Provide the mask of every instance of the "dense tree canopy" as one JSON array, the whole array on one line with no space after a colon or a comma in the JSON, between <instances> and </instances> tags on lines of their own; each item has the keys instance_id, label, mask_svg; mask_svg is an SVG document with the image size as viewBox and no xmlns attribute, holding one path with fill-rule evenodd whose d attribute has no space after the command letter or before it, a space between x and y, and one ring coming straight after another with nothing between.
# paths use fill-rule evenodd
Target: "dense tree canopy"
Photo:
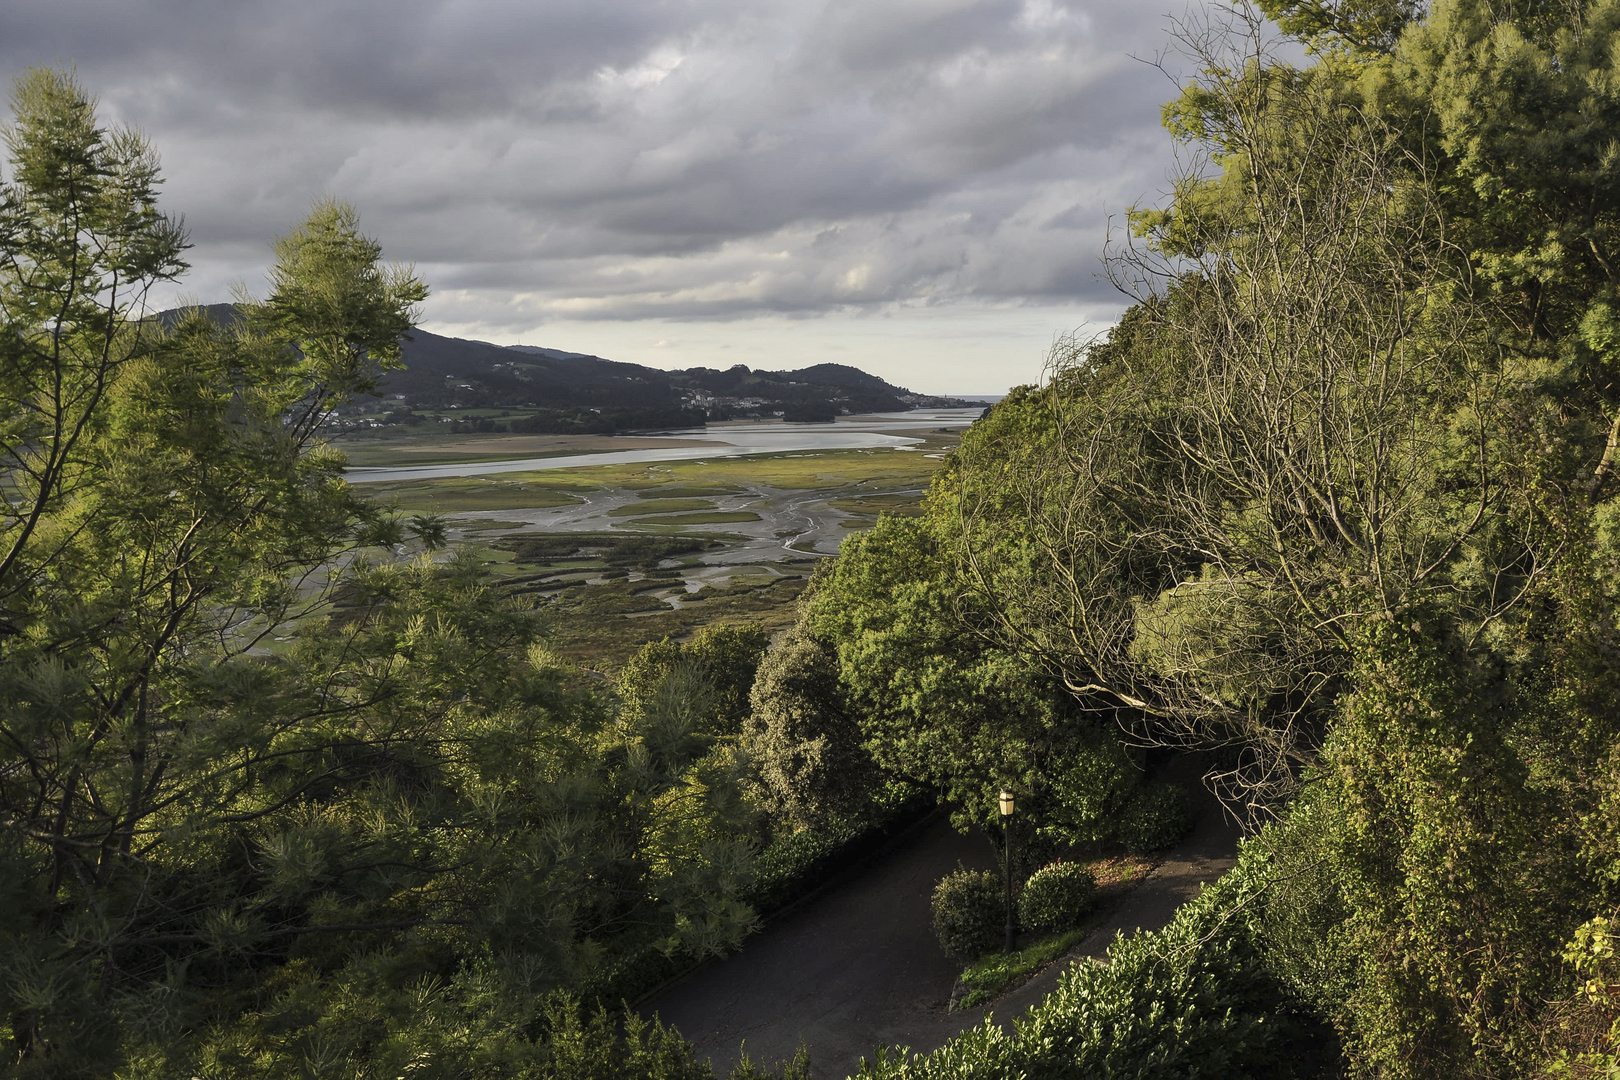
<instances>
[{"instance_id":1,"label":"dense tree canopy","mask_svg":"<svg viewBox=\"0 0 1620 1080\"><path fill-rule=\"evenodd\" d=\"M990 614L981 597L964 594L949 572L935 520L886 516L870 531L847 539L838 560L818 579L805 610L805 632L831 644L836 653L840 688L875 763L891 774L939 791L960 825L996 822L998 790L1010 787L1026 795L1026 815L1052 838L1062 841L1092 841L1106 837L1110 812L1120 806L1138 780L1138 769L1106 722L1080 713L1055 679L1029 653L989 642L982 633ZM978 432L1017 435L1015 426L991 423Z\"/></svg>"},{"instance_id":2,"label":"dense tree canopy","mask_svg":"<svg viewBox=\"0 0 1620 1080\"><path fill-rule=\"evenodd\" d=\"M1074 708L1034 727L1061 733L1089 714L1136 743L1221 748L1226 764L1210 779L1262 832L1275 860L1258 919L1266 962L1338 1027L1355 1072L1383 1076L1517 1076L1557 1061L1607 1068L1616 872L1615 763L1620 760L1619 577L1620 384L1615 379L1616 121L1620 2L1277 2L1260 7L1310 48L1305 67L1271 52L1261 12L1240 7L1182 34L1198 75L1164 114L1189 163L1166 207L1136 212L1112 273L1138 302L1105 338L1059 344L1048 383L1013 394L971 431L931 492L927 527L892 522L851 546L836 574L845 596L883 595L829 630L853 686L873 682L874 716L897 715L882 697L929 675L943 649L899 655L894 643L950 641L959 653L1062 680ZM898 746L953 730L931 698L875 742ZM892 631L926 596L949 633ZM912 531L906 562L879 552ZM976 699L953 687L946 710ZM971 760L963 743L938 758Z\"/></svg>"},{"instance_id":3,"label":"dense tree canopy","mask_svg":"<svg viewBox=\"0 0 1620 1080\"><path fill-rule=\"evenodd\" d=\"M743 731L742 743L756 775L754 786L760 805L778 822L790 829L809 828L858 811L869 797L876 778L873 764L862 746L861 730L844 702L836 656L826 643L813 637L800 625L783 634L760 665L750 698L751 712Z\"/></svg>"},{"instance_id":4,"label":"dense tree canopy","mask_svg":"<svg viewBox=\"0 0 1620 1080\"><path fill-rule=\"evenodd\" d=\"M742 902L755 812L743 799L741 759L690 731L683 702L664 698L622 715L574 688L545 648L540 613L490 587L475 559L416 557L442 540L442 522L401 520L351 491L319 433L325 415L395 365L425 288L409 270L387 265L348 207L325 202L277 244L268 299L241 298L242 323L224 328L195 313L170 326L146 316L147 290L181 273L184 232L156 209L157 162L139 135L99 128L94 105L68 76L36 70L17 84L0 213L0 999L0 1017L16 1075L465 1075L472 1066L509 1075L555 1075L545 1015L579 1026L544 996L649 948L703 955L730 946L754 919ZM677 1039L654 1033L669 1075L702 1075ZM748 682L717 686L733 713Z\"/></svg>"}]
</instances>

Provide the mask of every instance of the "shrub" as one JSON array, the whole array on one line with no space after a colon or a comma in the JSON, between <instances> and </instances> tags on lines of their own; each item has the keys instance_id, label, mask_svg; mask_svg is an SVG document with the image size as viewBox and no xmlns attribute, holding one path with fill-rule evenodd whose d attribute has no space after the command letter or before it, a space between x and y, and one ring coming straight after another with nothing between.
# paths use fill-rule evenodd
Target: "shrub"
<instances>
[{"instance_id":1,"label":"shrub","mask_svg":"<svg viewBox=\"0 0 1620 1080\"><path fill-rule=\"evenodd\" d=\"M1168 847L1185 835L1192 826L1194 814L1190 796L1181 788L1167 783L1144 786L1124 809L1117 831L1118 840L1129 850L1135 852L1150 852Z\"/></svg>"},{"instance_id":2,"label":"shrub","mask_svg":"<svg viewBox=\"0 0 1620 1080\"><path fill-rule=\"evenodd\" d=\"M1030 827L1039 812L1035 811L1028 816L1015 821L1011 839L1010 875L1016 886L1044 866L1057 860L1066 846L1061 838L1045 830L1038 831ZM998 870L1007 867L1004 834L998 829L992 829L989 836L997 851L995 864Z\"/></svg>"},{"instance_id":3,"label":"shrub","mask_svg":"<svg viewBox=\"0 0 1620 1080\"><path fill-rule=\"evenodd\" d=\"M1074 928L1094 904L1097 888L1095 878L1087 868L1079 864L1059 861L1038 869L1027 881L1018 899L1018 917L1025 930L1041 934L1052 934Z\"/></svg>"},{"instance_id":4,"label":"shrub","mask_svg":"<svg viewBox=\"0 0 1620 1080\"><path fill-rule=\"evenodd\" d=\"M1117 737L1105 729L1076 725L1076 734L1066 741L1058 760L1048 772L1046 797L1037 812L1046 830L1067 844L1091 845L1106 842L1122 808L1129 803L1141 775Z\"/></svg>"},{"instance_id":5,"label":"shrub","mask_svg":"<svg viewBox=\"0 0 1620 1080\"><path fill-rule=\"evenodd\" d=\"M603 555L603 562L609 566L622 566L644 571L655 569L660 561L702 550L707 544L700 539L672 536L667 537L639 535L617 540Z\"/></svg>"},{"instance_id":6,"label":"shrub","mask_svg":"<svg viewBox=\"0 0 1620 1080\"><path fill-rule=\"evenodd\" d=\"M1238 867L1179 910L1170 924L1160 931L1119 938L1109 949L1109 962L1074 964L1060 979L1054 991L1022 1017L1002 1027L990 1019L958 1035L929 1054L914 1056L886 1048L864 1063L854 1080L997 1080L1011 1075L1062 1080L1098 1077L1132 1077L1141 1080L1247 1080L1324 1075L1336 1051L1331 1031L1301 1020L1283 987L1267 972L1253 946L1245 915L1270 879L1264 847L1248 844L1240 854Z\"/></svg>"},{"instance_id":7,"label":"shrub","mask_svg":"<svg viewBox=\"0 0 1620 1080\"><path fill-rule=\"evenodd\" d=\"M988 871L975 871L959 868L940 880L934 891L932 900L933 926L938 941L947 954L959 960L970 961L994 949L1001 942L1005 923L1005 912L1003 886L998 876Z\"/></svg>"}]
</instances>

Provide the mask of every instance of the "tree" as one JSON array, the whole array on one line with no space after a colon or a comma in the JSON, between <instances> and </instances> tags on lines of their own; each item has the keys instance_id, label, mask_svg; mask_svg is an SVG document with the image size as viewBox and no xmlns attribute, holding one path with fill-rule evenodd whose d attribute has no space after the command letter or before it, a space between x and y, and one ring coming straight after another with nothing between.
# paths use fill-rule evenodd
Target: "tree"
<instances>
[{"instance_id":1,"label":"tree","mask_svg":"<svg viewBox=\"0 0 1620 1080\"><path fill-rule=\"evenodd\" d=\"M843 705L835 653L809 633L800 623L788 631L765 656L750 694L752 712L742 731L742 745L759 777L754 789L771 818L793 829L813 828L827 819L856 811L863 805L876 778L871 760L861 745L861 730Z\"/></svg>"},{"instance_id":2,"label":"tree","mask_svg":"<svg viewBox=\"0 0 1620 1080\"><path fill-rule=\"evenodd\" d=\"M1276 879L1267 896L1274 962L1341 1028L1355 1068L1381 1076L1504 1075L1537 1068L1549 1022L1575 990L1558 957L1583 923L1613 914L1616 588L1614 481L1620 394L1612 372L1616 188L1609 144L1620 6L1448 1L1418 20L1402 4L1266 4L1318 50L1305 69L1271 55L1256 11L1191 32L1184 41L1200 73L1165 113L1189 160L1166 209L1133 214L1134 241L1116 253L1115 276L1139 301L1108 337L1059 345L1048 384L1016 398L1024 439L969 434L930 504L951 582L996 646L1060 674L1081 708L1120 719L1139 742L1223 747L1235 755L1222 792L1258 820L1278 815Z\"/></svg>"},{"instance_id":3,"label":"tree","mask_svg":"<svg viewBox=\"0 0 1620 1080\"><path fill-rule=\"evenodd\" d=\"M667 692L666 684L679 669L678 681L698 680L704 684L705 708L711 713L700 722L707 733L720 736L736 736L749 712L748 695L768 640L763 629L756 624L737 626L715 625L701 628L688 643L668 639L643 645L619 673L618 687L623 709L632 716L645 712L660 693Z\"/></svg>"},{"instance_id":4,"label":"tree","mask_svg":"<svg viewBox=\"0 0 1620 1080\"><path fill-rule=\"evenodd\" d=\"M858 719L867 749L882 770L939 791L954 808L957 825L997 823L997 791L1012 786L1025 796L1026 818L1056 841L1094 841L1107 836L1110 817L1137 783L1139 772L1111 730L1076 709L1060 683L1036 656L988 638L990 610L954 580L938 536L936 496L931 494L927 519L882 516L874 529L847 538L836 561L814 581L804 617L807 630L836 649L840 685L848 711ZM935 495L950 489L949 472L936 483Z\"/></svg>"},{"instance_id":5,"label":"tree","mask_svg":"<svg viewBox=\"0 0 1620 1080\"><path fill-rule=\"evenodd\" d=\"M151 289L183 272L184 229L156 210L157 162L147 142L130 129L108 133L98 127L93 105L70 78L37 69L19 79L10 95L15 122L5 133L11 175L0 194L0 310L8 331L0 341L0 459L9 481L0 526L0 600L5 611L28 602L20 596L49 564L55 546L37 541L45 520L79 490L96 426L114 382L127 364L151 353L155 341L138 323ZM21 629L8 622L10 636Z\"/></svg>"},{"instance_id":6,"label":"tree","mask_svg":"<svg viewBox=\"0 0 1620 1080\"><path fill-rule=\"evenodd\" d=\"M509 1003L482 1031L504 1039L530 1021L539 994L583 979L618 957L651 948L708 954L729 947L753 920L737 896L746 881L751 812L741 794L741 765L679 737L659 715L626 725L568 682L543 646L537 612L492 588L474 559L396 556L413 532L429 548L441 539L430 518L407 526L342 482L342 457L320 442L324 416L394 365L425 288L408 269L387 266L348 206L325 202L277 245L270 297L240 300L241 323L227 328L193 311L169 326L145 317L144 290L179 273L183 234L155 209L156 163L138 135L102 132L92 103L67 76L35 71L18 83L0 228L0 451L7 501L0 530L0 1014L19 1075L108 1075L126 1067L162 1075L250 1069L268 1075L387 1069L414 1024L465 1014L483 999ZM464 1075L475 1048L452 1040L434 1067Z\"/></svg>"}]
</instances>

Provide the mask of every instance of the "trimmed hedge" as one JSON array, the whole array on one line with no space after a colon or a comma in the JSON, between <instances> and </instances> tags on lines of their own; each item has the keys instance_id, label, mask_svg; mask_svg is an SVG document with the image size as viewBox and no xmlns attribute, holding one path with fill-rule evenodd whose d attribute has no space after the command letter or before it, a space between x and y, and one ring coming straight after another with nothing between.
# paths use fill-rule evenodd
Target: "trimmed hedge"
<instances>
[{"instance_id":1,"label":"trimmed hedge","mask_svg":"<svg viewBox=\"0 0 1620 1080\"><path fill-rule=\"evenodd\" d=\"M960 868L941 879L934 891L932 899L933 928L940 945L949 956L964 961L971 961L995 949L1003 940L1006 917L1005 898L1001 878L989 871L977 871Z\"/></svg>"},{"instance_id":2,"label":"trimmed hedge","mask_svg":"<svg viewBox=\"0 0 1620 1080\"><path fill-rule=\"evenodd\" d=\"M1097 888L1095 877L1084 865L1059 861L1043 867L1030 876L1018 898L1018 919L1023 928L1036 934L1054 934L1071 929L1079 923L1095 903Z\"/></svg>"}]
</instances>

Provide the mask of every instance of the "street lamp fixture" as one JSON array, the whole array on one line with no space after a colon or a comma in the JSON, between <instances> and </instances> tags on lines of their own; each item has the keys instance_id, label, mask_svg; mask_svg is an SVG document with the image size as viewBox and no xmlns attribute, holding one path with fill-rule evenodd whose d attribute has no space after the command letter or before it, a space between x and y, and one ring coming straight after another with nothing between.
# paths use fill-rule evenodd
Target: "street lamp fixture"
<instances>
[{"instance_id":1,"label":"street lamp fixture","mask_svg":"<svg viewBox=\"0 0 1620 1080\"><path fill-rule=\"evenodd\" d=\"M1015 927L1012 896L1013 896L1011 872L1011 839L1010 824L1015 808L1015 799L1013 791L1002 789L999 796L999 806L1003 830L1004 870L1005 906L1006 913L1005 932L1005 952L1011 954L1015 948Z\"/></svg>"}]
</instances>

